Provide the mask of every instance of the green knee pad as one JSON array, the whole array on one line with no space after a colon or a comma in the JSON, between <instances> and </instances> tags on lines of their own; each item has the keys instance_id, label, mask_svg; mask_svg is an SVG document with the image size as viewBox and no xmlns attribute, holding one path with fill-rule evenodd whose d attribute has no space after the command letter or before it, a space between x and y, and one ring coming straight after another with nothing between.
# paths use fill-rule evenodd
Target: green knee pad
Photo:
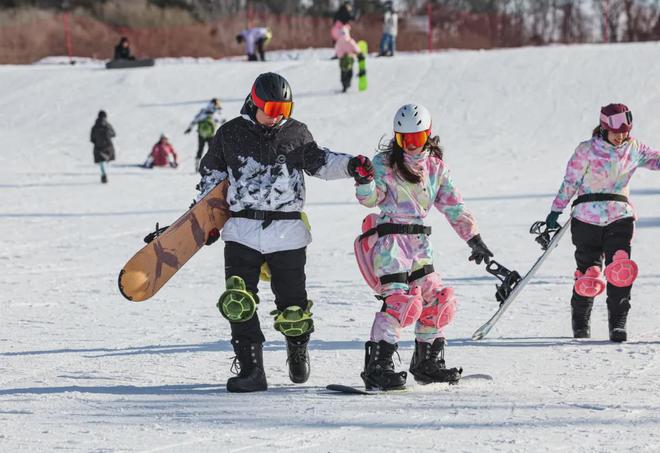
<instances>
[{"instance_id":1,"label":"green knee pad","mask_svg":"<svg viewBox=\"0 0 660 453\"><path fill-rule=\"evenodd\" d=\"M226 291L220 297L217 304L217 307L222 315L224 317L231 322L246 322L254 316L259 300L257 296L246 290L246 286L244 281L241 277L235 276L230 276L226 282Z\"/></svg>"},{"instance_id":2,"label":"green knee pad","mask_svg":"<svg viewBox=\"0 0 660 453\"><path fill-rule=\"evenodd\" d=\"M282 311L276 310L272 311L271 315L275 316L274 323L274 328L288 337L296 337L314 331L314 325L311 311L312 301L308 301L307 307L304 311L300 306L291 306Z\"/></svg>"}]
</instances>

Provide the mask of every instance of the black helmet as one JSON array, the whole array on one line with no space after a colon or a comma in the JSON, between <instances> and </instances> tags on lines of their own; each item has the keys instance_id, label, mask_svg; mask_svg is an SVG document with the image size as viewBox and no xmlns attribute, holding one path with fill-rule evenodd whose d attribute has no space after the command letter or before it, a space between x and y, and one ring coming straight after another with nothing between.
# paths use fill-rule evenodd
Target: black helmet
<instances>
[{"instance_id":1,"label":"black helmet","mask_svg":"<svg viewBox=\"0 0 660 453\"><path fill-rule=\"evenodd\" d=\"M253 85L251 92L252 101L255 105L259 105L266 101L274 101L278 102L287 101L292 101L292 92L289 84L287 80L279 74L268 72L258 76Z\"/></svg>"}]
</instances>

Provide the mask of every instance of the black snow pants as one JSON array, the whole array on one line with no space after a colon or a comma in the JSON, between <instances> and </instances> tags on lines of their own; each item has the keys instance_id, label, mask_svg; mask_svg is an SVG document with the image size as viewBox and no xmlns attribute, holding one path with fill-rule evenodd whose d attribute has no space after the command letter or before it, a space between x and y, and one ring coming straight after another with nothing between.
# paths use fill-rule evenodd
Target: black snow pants
<instances>
[{"instance_id":1,"label":"black snow pants","mask_svg":"<svg viewBox=\"0 0 660 453\"><path fill-rule=\"evenodd\" d=\"M198 147L197 152L196 159L201 159L202 156L204 152L205 146L206 145L208 145L208 149L210 149L213 136L206 138L205 138L198 134Z\"/></svg>"},{"instance_id":2,"label":"black snow pants","mask_svg":"<svg viewBox=\"0 0 660 453\"><path fill-rule=\"evenodd\" d=\"M282 251L265 254L239 243L228 241L225 245L224 253L225 257L225 277L238 276L244 280L248 291L257 294L257 289L261 267L264 262L268 264L271 274L271 288L274 295L277 309L281 311L290 306L299 306L306 310L308 302L305 284L306 280L305 270L306 258L306 247L298 249ZM230 321L232 338L253 343L262 343L266 340L260 326L259 318L256 314L249 321L237 323ZM259 309L264 310L263 305Z\"/></svg>"},{"instance_id":3,"label":"black snow pants","mask_svg":"<svg viewBox=\"0 0 660 453\"><path fill-rule=\"evenodd\" d=\"M634 228L634 218L624 218L605 226L598 226L572 219L571 224L572 241L576 248L575 257L578 270L584 273L591 266L602 266L603 255L605 259L605 266L611 263L616 250L625 250L630 257L631 249L631 244ZM609 314L619 314L628 311L632 285L622 288L607 283L607 305ZM571 301L573 319L579 318L589 319L594 298L579 296L574 289Z\"/></svg>"},{"instance_id":4,"label":"black snow pants","mask_svg":"<svg viewBox=\"0 0 660 453\"><path fill-rule=\"evenodd\" d=\"M340 70L340 77L343 91L345 92L351 86L351 82L353 75L353 71L354 59L351 55L346 55L339 60Z\"/></svg>"}]
</instances>

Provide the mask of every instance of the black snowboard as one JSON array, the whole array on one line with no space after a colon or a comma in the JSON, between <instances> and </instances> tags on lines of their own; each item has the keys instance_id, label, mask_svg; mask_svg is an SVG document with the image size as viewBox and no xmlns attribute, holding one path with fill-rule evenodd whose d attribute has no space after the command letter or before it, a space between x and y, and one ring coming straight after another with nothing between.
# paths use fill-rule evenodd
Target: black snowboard
<instances>
[{"instance_id":1,"label":"black snowboard","mask_svg":"<svg viewBox=\"0 0 660 453\"><path fill-rule=\"evenodd\" d=\"M128 59L120 59L116 60L112 60L106 63L106 69L117 69L128 68L145 67L154 66L155 62L153 59L127 60Z\"/></svg>"},{"instance_id":2,"label":"black snowboard","mask_svg":"<svg viewBox=\"0 0 660 453\"><path fill-rule=\"evenodd\" d=\"M379 395L397 393L404 393L410 388L405 388L387 391L373 390L371 391L355 387L339 384L331 384L326 386L326 390L332 391L341 394L368 395ZM470 374L462 377L459 381L454 384L449 384L451 385L460 384L461 381L479 380L492 381L493 377L487 374Z\"/></svg>"}]
</instances>

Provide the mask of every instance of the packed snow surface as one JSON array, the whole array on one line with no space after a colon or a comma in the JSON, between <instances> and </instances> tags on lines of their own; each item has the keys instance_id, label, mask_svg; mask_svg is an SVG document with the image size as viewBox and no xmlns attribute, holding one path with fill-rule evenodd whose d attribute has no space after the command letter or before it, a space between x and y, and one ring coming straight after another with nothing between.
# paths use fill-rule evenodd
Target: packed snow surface
<instances>
[{"instance_id":1,"label":"packed snow surface","mask_svg":"<svg viewBox=\"0 0 660 453\"><path fill-rule=\"evenodd\" d=\"M345 153L373 155L380 140L390 138L393 114L402 103L421 102L433 113L433 132L440 135L454 179L478 220L483 238L503 265L525 273L541 252L527 231L533 221L545 218L574 146L591 135L601 104L626 102L635 114L634 136L651 146L660 147L660 43L414 54L368 60L369 91L340 94L338 63L315 51L262 63L202 60L160 61L152 68L107 71L100 64L0 66L0 451L146 452L253 451L365 452L370 451L660 451L660 272L656 266L660 248L660 174L641 169L632 180L633 200L639 215L632 251L641 271L634 288L627 344L609 343L604 296L594 304L591 340L572 340L569 302L574 268L573 249L568 235L486 339L474 343L470 335L495 311L494 278L467 260L468 249L437 211L429 215L437 269L457 293L461 304L455 321L448 329L447 364L493 377L465 381L456 386L415 384L409 376L409 392L365 397L328 394L326 384L361 385L360 372L373 315L380 307L358 272L351 249L367 210L356 203L351 180L327 182L308 177L307 208L315 240L308 249L307 280L316 326L310 346L313 373L307 384L295 385L288 380L285 343L267 313L275 306L268 285L262 283L259 313L268 340L264 351L269 392L231 395L224 389L233 355L226 323L214 305L224 286L222 242L201 251L151 300L134 304L123 299L116 286L119 269L142 245L142 237L156 226L171 223L190 205L198 178L193 172L196 136L182 134L195 113L213 96L222 99L224 118L236 117L255 77L266 70L282 73L293 85L296 118L306 123L319 144ZM88 134L99 109L104 109L116 131L117 160L108 168L109 184L101 185ZM167 133L182 158L179 169L145 170L138 167L162 132ZM412 354L413 332L407 329L401 341L399 369L407 369Z\"/></svg>"}]
</instances>

